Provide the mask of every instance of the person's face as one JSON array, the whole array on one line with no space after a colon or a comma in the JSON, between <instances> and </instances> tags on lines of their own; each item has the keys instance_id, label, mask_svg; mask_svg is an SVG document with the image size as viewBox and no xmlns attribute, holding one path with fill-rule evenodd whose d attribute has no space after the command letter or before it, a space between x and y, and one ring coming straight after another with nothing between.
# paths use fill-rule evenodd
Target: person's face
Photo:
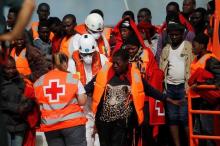
<instances>
[{"instance_id":1,"label":"person's face","mask_svg":"<svg viewBox=\"0 0 220 146\"><path fill-rule=\"evenodd\" d=\"M14 27L14 26L16 22L16 14L11 12L9 14L8 12L7 21L7 26L10 27Z\"/></svg>"},{"instance_id":2,"label":"person's face","mask_svg":"<svg viewBox=\"0 0 220 146\"><path fill-rule=\"evenodd\" d=\"M195 5L194 5L192 0L184 0L183 3L182 10L183 8L183 13L186 14L191 14L195 8Z\"/></svg>"},{"instance_id":3,"label":"person's face","mask_svg":"<svg viewBox=\"0 0 220 146\"><path fill-rule=\"evenodd\" d=\"M203 22L202 14L199 12L195 12L191 14L193 15L190 17L190 22L191 22L193 26L197 26Z\"/></svg>"},{"instance_id":4,"label":"person's face","mask_svg":"<svg viewBox=\"0 0 220 146\"><path fill-rule=\"evenodd\" d=\"M133 58L135 56L139 49L139 47L135 45L130 44L126 45L126 48L124 48L128 51L130 58Z\"/></svg>"},{"instance_id":5,"label":"person's face","mask_svg":"<svg viewBox=\"0 0 220 146\"><path fill-rule=\"evenodd\" d=\"M16 39L14 44L16 49L21 49L25 48L25 43L24 36L20 36Z\"/></svg>"},{"instance_id":6,"label":"person's face","mask_svg":"<svg viewBox=\"0 0 220 146\"><path fill-rule=\"evenodd\" d=\"M74 33L74 29L76 25L75 21L74 23L73 20L71 18L67 18L63 20L63 28L66 34L69 35L73 35Z\"/></svg>"},{"instance_id":7,"label":"person's face","mask_svg":"<svg viewBox=\"0 0 220 146\"><path fill-rule=\"evenodd\" d=\"M193 41L192 46L193 46L192 51L192 52L194 55L198 55L201 54L202 50L203 52L204 45L202 44L197 43L199 42Z\"/></svg>"},{"instance_id":8,"label":"person's face","mask_svg":"<svg viewBox=\"0 0 220 146\"><path fill-rule=\"evenodd\" d=\"M169 32L168 33L168 34L172 44L172 46L178 46L181 42L182 44L183 38L183 32L182 32L178 30L173 30Z\"/></svg>"},{"instance_id":9,"label":"person's face","mask_svg":"<svg viewBox=\"0 0 220 146\"><path fill-rule=\"evenodd\" d=\"M124 61L123 61L121 57L114 57L113 55L113 61L112 59L113 66L112 64L113 70L114 70L116 74L120 75L126 72L128 67L128 62Z\"/></svg>"},{"instance_id":10,"label":"person's face","mask_svg":"<svg viewBox=\"0 0 220 146\"><path fill-rule=\"evenodd\" d=\"M50 28L51 32L53 32L55 36L60 36L62 33L62 25L60 25L52 24Z\"/></svg>"},{"instance_id":11,"label":"person's face","mask_svg":"<svg viewBox=\"0 0 220 146\"><path fill-rule=\"evenodd\" d=\"M48 42L49 42L50 31L48 27L42 27L38 30L39 36L39 38L43 41L47 43Z\"/></svg>"},{"instance_id":12,"label":"person's face","mask_svg":"<svg viewBox=\"0 0 220 146\"><path fill-rule=\"evenodd\" d=\"M132 31L127 28L121 28L120 31L121 31L121 35L123 40L127 40L127 39L130 35L131 37Z\"/></svg>"},{"instance_id":13,"label":"person's face","mask_svg":"<svg viewBox=\"0 0 220 146\"><path fill-rule=\"evenodd\" d=\"M178 13L178 9L173 5L169 5L168 7L167 5L166 11L167 15L171 13Z\"/></svg>"},{"instance_id":14,"label":"person's face","mask_svg":"<svg viewBox=\"0 0 220 146\"><path fill-rule=\"evenodd\" d=\"M139 12L137 17L138 19L138 23L142 22L142 21L151 23L151 16L146 13L145 11L140 11L142 12Z\"/></svg>"},{"instance_id":15,"label":"person's face","mask_svg":"<svg viewBox=\"0 0 220 146\"><path fill-rule=\"evenodd\" d=\"M50 14L50 12L48 8L49 7L42 5L44 6L39 7L38 12L37 10L38 16L40 21L45 20L47 20Z\"/></svg>"},{"instance_id":16,"label":"person's face","mask_svg":"<svg viewBox=\"0 0 220 146\"><path fill-rule=\"evenodd\" d=\"M15 62L9 60L5 62L7 63L5 64L4 64L3 68L4 76L9 79L12 78L17 75L17 71Z\"/></svg>"}]
</instances>

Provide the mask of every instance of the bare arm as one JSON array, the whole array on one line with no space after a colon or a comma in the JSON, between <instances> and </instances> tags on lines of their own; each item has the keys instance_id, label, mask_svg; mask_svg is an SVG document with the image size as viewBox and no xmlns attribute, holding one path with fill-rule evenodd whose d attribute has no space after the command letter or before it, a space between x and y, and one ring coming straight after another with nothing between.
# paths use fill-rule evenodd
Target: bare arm
<instances>
[{"instance_id":1,"label":"bare arm","mask_svg":"<svg viewBox=\"0 0 220 146\"><path fill-rule=\"evenodd\" d=\"M80 106L84 106L86 104L87 100L87 95L85 94L79 94L81 95L77 95L78 103Z\"/></svg>"},{"instance_id":2,"label":"bare arm","mask_svg":"<svg viewBox=\"0 0 220 146\"><path fill-rule=\"evenodd\" d=\"M9 41L14 40L17 36L23 32L26 26L29 22L30 20L35 7L35 0L24 0L21 11L20 12L17 19L19 21L17 21L15 26L13 30L13 31L10 32L5 34L0 35L0 41L4 41L8 40Z\"/></svg>"}]
</instances>

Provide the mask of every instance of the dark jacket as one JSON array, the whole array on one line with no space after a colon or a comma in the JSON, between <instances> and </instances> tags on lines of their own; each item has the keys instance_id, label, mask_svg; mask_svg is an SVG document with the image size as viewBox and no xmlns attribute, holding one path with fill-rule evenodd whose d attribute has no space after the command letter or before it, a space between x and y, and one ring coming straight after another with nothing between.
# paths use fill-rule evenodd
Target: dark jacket
<instances>
[{"instance_id":1,"label":"dark jacket","mask_svg":"<svg viewBox=\"0 0 220 146\"><path fill-rule=\"evenodd\" d=\"M6 129L10 132L17 132L26 130L27 126L27 124L24 118L25 115L27 111L24 110L24 108L24 107L28 107L24 104L29 104L28 106L29 107L33 106L30 104L32 103L28 103L26 99L23 95L25 86L25 84L22 78L18 75L17 76L13 78L8 80L4 78L3 79L1 85L2 89L1 90L0 96L1 94L0 103L0 111L1 111L3 115L3 119L5 120L6 124ZM21 112L21 108L22 109L23 109L22 111L24 112Z\"/></svg>"}]
</instances>

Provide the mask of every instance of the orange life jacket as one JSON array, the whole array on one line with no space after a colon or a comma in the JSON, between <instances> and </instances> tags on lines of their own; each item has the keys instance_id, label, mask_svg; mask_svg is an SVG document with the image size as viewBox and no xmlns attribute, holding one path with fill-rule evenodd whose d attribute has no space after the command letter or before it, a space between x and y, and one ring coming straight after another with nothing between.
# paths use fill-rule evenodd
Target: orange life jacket
<instances>
[{"instance_id":1,"label":"orange life jacket","mask_svg":"<svg viewBox=\"0 0 220 146\"><path fill-rule=\"evenodd\" d=\"M66 37L68 36L64 37L62 41L61 40L60 48L60 52L64 53L66 55L70 58L72 57L72 53L74 53L70 50L69 49L69 44L72 37Z\"/></svg>"},{"instance_id":2,"label":"orange life jacket","mask_svg":"<svg viewBox=\"0 0 220 146\"><path fill-rule=\"evenodd\" d=\"M76 96L78 89L78 75L74 75L70 73L65 72L55 69L42 76L34 83L34 87L37 100L40 106L41 112L41 120L42 122L40 126L40 131L50 131L62 129L80 125L85 125L85 124L87 120L83 113L82 109L81 108L78 103Z\"/></svg>"},{"instance_id":3,"label":"orange life jacket","mask_svg":"<svg viewBox=\"0 0 220 146\"><path fill-rule=\"evenodd\" d=\"M27 76L31 74L31 69L30 69L28 61L26 57L26 53L27 49L25 48L23 49L19 55L18 57L16 54L16 50L17 49L13 48L10 54L10 56L11 56L15 59L16 65L16 67L19 73L25 76Z\"/></svg>"},{"instance_id":4,"label":"orange life jacket","mask_svg":"<svg viewBox=\"0 0 220 146\"><path fill-rule=\"evenodd\" d=\"M86 85L86 75L84 67L84 64L80 57L79 51L75 51L73 54L73 59L75 62L76 70L80 75L80 79L83 85ZM92 66L92 75L95 76L102 67L101 62L100 56L99 52L95 51L93 55L92 61L93 59Z\"/></svg>"},{"instance_id":5,"label":"orange life jacket","mask_svg":"<svg viewBox=\"0 0 220 146\"><path fill-rule=\"evenodd\" d=\"M31 27L33 35L33 39L36 40L38 38L39 38L38 30L39 22L32 22ZM54 36L54 35L51 31L50 36L51 37L49 37L51 41L52 41L52 40Z\"/></svg>"},{"instance_id":6,"label":"orange life jacket","mask_svg":"<svg viewBox=\"0 0 220 146\"><path fill-rule=\"evenodd\" d=\"M106 46L105 44L105 40L104 42L103 37L100 37L97 41L98 46L100 54L104 54L107 57L111 56L110 55L110 46ZM86 25L84 24L79 24L81 25L77 25L75 28L75 31L81 35L84 34L88 33L87 28L86 30ZM112 28L104 28L103 33L102 33L105 37L107 42L109 43L111 31L112 31Z\"/></svg>"},{"instance_id":7,"label":"orange life jacket","mask_svg":"<svg viewBox=\"0 0 220 146\"><path fill-rule=\"evenodd\" d=\"M131 93L134 105L137 115L139 124L143 123L144 117L143 109L144 105L144 100L145 94L140 72L136 67L136 65L132 65L131 72ZM94 89L92 105L92 109L93 113L96 113L97 109L98 106L100 102L106 88L107 82L109 81L108 77L108 73L112 66L112 63L108 62L106 62L105 66L98 72Z\"/></svg>"},{"instance_id":8,"label":"orange life jacket","mask_svg":"<svg viewBox=\"0 0 220 146\"><path fill-rule=\"evenodd\" d=\"M216 58L214 54L210 53L206 54L203 56L198 60L195 58L191 64L190 69L190 73L191 75L195 73L198 68L200 68L204 69L206 64L206 62L210 57L214 57ZM189 89L188 93L192 95L190 96L196 97L200 97L200 95L195 92L191 89Z\"/></svg>"},{"instance_id":9,"label":"orange life jacket","mask_svg":"<svg viewBox=\"0 0 220 146\"><path fill-rule=\"evenodd\" d=\"M190 71L192 75L198 68L200 68L204 69L206 64L206 61L211 57L217 58L216 57L215 55L211 53L208 53L203 56L198 60L195 58L191 64L191 68Z\"/></svg>"}]
</instances>

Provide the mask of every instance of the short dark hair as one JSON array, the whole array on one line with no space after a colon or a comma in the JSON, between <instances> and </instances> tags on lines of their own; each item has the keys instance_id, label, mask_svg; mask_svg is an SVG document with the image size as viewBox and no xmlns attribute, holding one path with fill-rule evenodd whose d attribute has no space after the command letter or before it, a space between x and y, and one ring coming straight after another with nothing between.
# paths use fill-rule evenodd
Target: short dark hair
<instances>
[{"instance_id":1,"label":"short dark hair","mask_svg":"<svg viewBox=\"0 0 220 146\"><path fill-rule=\"evenodd\" d=\"M64 19L68 19L68 18L72 19L73 22L76 23L76 19L75 15L71 14L68 14L64 16L63 19L64 21Z\"/></svg>"},{"instance_id":2,"label":"short dark hair","mask_svg":"<svg viewBox=\"0 0 220 146\"><path fill-rule=\"evenodd\" d=\"M169 2L166 7L166 10L169 6L173 6L176 7L177 11L180 12L179 4L176 2L175 2L171 1L173 2Z\"/></svg>"},{"instance_id":3,"label":"short dark hair","mask_svg":"<svg viewBox=\"0 0 220 146\"><path fill-rule=\"evenodd\" d=\"M201 13L203 19L204 19L207 13L206 9L201 7L197 8L194 12L194 13L197 12Z\"/></svg>"},{"instance_id":4,"label":"short dark hair","mask_svg":"<svg viewBox=\"0 0 220 146\"><path fill-rule=\"evenodd\" d=\"M129 10L127 11L126 11L122 14L122 18L124 18L126 16L130 16L133 21L135 21L135 19L133 11Z\"/></svg>"},{"instance_id":5,"label":"short dark hair","mask_svg":"<svg viewBox=\"0 0 220 146\"><path fill-rule=\"evenodd\" d=\"M95 13L99 14L104 20L104 14L102 10L98 9L93 9L90 13L90 14Z\"/></svg>"},{"instance_id":6,"label":"short dark hair","mask_svg":"<svg viewBox=\"0 0 220 146\"><path fill-rule=\"evenodd\" d=\"M38 9L36 10L38 10L42 7L44 6L47 7L47 8L50 12L50 8L49 4L45 3L41 3L38 5Z\"/></svg>"},{"instance_id":7,"label":"short dark hair","mask_svg":"<svg viewBox=\"0 0 220 146\"><path fill-rule=\"evenodd\" d=\"M194 41L200 43L198 44L202 44L206 46L207 46L209 42L209 36L203 33L199 33L201 34L196 35L194 39L192 40Z\"/></svg>"},{"instance_id":8,"label":"short dark hair","mask_svg":"<svg viewBox=\"0 0 220 146\"><path fill-rule=\"evenodd\" d=\"M128 62L129 60L129 54L127 50L120 48L120 49L115 52L114 51L113 58L116 57L120 57L124 62Z\"/></svg>"},{"instance_id":9,"label":"short dark hair","mask_svg":"<svg viewBox=\"0 0 220 146\"><path fill-rule=\"evenodd\" d=\"M62 24L61 20L57 17L51 17L48 19L49 27L51 27L53 25L58 25Z\"/></svg>"},{"instance_id":10,"label":"short dark hair","mask_svg":"<svg viewBox=\"0 0 220 146\"><path fill-rule=\"evenodd\" d=\"M139 13L143 11L144 12L148 15L151 16L151 12L150 9L146 8L142 8L137 12Z\"/></svg>"}]
</instances>

